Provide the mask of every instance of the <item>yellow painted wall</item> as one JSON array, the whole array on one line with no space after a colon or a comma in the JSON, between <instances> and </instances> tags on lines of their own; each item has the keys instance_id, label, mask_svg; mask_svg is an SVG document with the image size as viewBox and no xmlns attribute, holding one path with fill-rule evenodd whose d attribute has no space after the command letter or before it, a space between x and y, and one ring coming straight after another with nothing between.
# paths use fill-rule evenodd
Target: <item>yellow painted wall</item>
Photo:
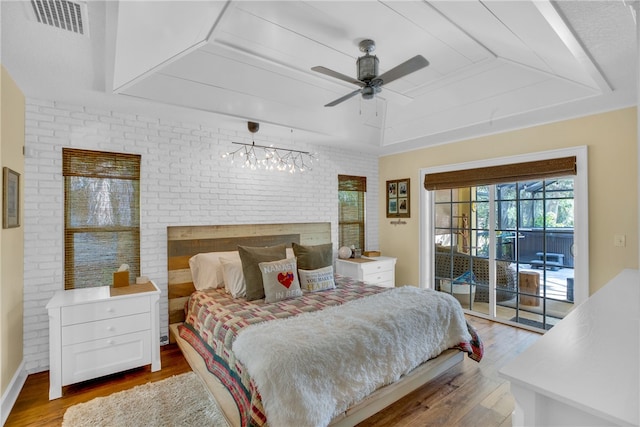
<instances>
[{"instance_id":1,"label":"yellow painted wall","mask_svg":"<svg viewBox=\"0 0 640 427\"><path fill-rule=\"evenodd\" d=\"M23 359L23 293L24 277L23 272L24 254L23 217L22 219L23 206L24 158L23 154L25 119L25 100L22 93L4 67L1 67L0 82L0 164L20 174L20 227L0 230L0 358L0 395L4 395L7 387L18 370Z\"/></svg>"},{"instance_id":2,"label":"yellow painted wall","mask_svg":"<svg viewBox=\"0 0 640 427\"><path fill-rule=\"evenodd\" d=\"M380 247L383 255L397 257L396 285L419 284L419 193L424 190L420 177L420 168L431 167L578 146L588 146L589 226L590 292L594 293L624 268L638 268L638 207L637 120L636 107L605 113L432 147L399 154L385 156L380 158L380 187L384 188L386 180L411 177L411 218L407 219L407 225L391 225L385 214L385 200L380 200ZM614 247L614 234L626 234L626 247Z\"/></svg>"}]
</instances>

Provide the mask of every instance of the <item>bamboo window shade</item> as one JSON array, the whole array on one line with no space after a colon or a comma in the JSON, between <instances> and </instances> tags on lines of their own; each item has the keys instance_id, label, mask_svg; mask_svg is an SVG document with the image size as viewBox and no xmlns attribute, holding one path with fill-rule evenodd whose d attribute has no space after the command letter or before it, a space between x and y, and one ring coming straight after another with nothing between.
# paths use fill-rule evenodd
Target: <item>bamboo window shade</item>
<instances>
[{"instance_id":1,"label":"bamboo window shade","mask_svg":"<svg viewBox=\"0 0 640 427\"><path fill-rule=\"evenodd\" d=\"M366 192L366 177L358 176L342 175L338 175L339 184L338 191L353 191Z\"/></svg>"},{"instance_id":2,"label":"bamboo window shade","mask_svg":"<svg viewBox=\"0 0 640 427\"><path fill-rule=\"evenodd\" d=\"M63 148L63 172L65 193L65 289L111 285L113 281L113 273L123 264L129 264L129 283L140 275L140 155Z\"/></svg>"},{"instance_id":3,"label":"bamboo window shade","mask_svg":"<svg viewBox=\"0 0 640 427\"><path fill-rule=\"evenodd\" d=\"M434 173L425 175L424 185L427 190L451 189L474 186L487 185L511 182L536 180L555 177L576 175L576 156L519 163L461 170Z\"/></svg>"},{"instance_id":4,"label":"bamboo window shade","mask_svg":"<svg viewBox=\"0 0 640 427\"><path fill-rule=\"evenodd\" d=\"M366 177L345 175L338 175L338 188L339 192L354 192L347 197L341 197L339 204L339 241L340 246L349 246L353 245L364 250L365 240L365 207Z\"/></svg>"}]
</instances>

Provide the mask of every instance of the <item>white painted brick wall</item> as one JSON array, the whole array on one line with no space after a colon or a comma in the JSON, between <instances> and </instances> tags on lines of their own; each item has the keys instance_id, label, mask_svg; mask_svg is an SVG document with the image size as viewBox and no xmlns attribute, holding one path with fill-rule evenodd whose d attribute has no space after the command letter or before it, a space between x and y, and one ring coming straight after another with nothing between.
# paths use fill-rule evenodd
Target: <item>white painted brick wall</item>
<instances>
[{"instance_id":1,"label":"white painted brick wall","mask_svg":"<svg viewBox=\"0 0 640 427\"><path fill-rule=\"evenodd\" d=\"M26 110L26 148L24 187L25 272L24 311L25 364L29 374L48 369L48 318L45 306L55 291L63 289L63 181L61 173L62 147L141 154L141 272L155 281L161 290L161 335L168 335L166 226L182 225L231 224L236 223L331 222L333 240L338 241L337 174L367 176L367 248L378 249L378 157L364 152L354 152L332 147L307 145L300 141L295 142L296 148L316 151L320 160L311 172L292 176L284 172L250 171L231 164L220 156L231 148L231 140L240 141L248 137L210 124L204 125L166 120L152 117L28 98ZM287 147L292 141L282 141L260 133L256 138Z\"/></svg>"}]
</instances>

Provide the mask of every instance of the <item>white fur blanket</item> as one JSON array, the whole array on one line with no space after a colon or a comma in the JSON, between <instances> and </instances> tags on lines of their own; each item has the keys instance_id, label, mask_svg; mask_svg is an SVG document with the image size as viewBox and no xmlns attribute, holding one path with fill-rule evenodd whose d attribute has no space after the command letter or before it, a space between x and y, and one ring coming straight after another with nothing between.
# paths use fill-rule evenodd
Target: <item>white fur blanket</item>
<instances>
[{"instance_id":1,"label":"white fur blanket","mask_svg":"<svg viewBox=\"0 0 640 427\"><path fill-rule=\"evenodd\" d=\"M411 287L401 287L317 312L305 313L294 317L266 322L250 326L241 331L233 345L233 351L253 379L260 393L269 425L276 427L301 426L327 426L332 418L380 387L393 382L425 361L438 355L445 350L471 338L460 305L452 296L436 291Z\"/></svg>"}]
</instances>

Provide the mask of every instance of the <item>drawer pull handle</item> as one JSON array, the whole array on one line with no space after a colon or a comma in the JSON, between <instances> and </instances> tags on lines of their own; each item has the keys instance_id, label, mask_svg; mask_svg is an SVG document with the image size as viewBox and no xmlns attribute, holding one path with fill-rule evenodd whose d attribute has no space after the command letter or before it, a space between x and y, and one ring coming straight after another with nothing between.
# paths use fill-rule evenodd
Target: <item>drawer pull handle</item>
<instances>
[{"instance_id":1,"label":"drawer pull handle","mask_svg":"<svg viewBox=\"0 0 640 427\"><path fill-rule=\"evenodd\" d=\"M112 345L116 344L115 343L115 341L113 340L109 340L108 339L107 344Z\"/></svg>"},{"instance_id":2,"label":"drawer pull handle","mask_svg":"<svg viewBox=\"0 0 640 427\"><path fill-rule=\"evenodd\" d=\"M115 311L115 309L111 307L110 307L106 309L107 313L114 313Z\"/></svg>"},{"instance_id":3,"label":"drawer pull handle","mask_svg":"<svg viewBox=\"0 0 640 427\"><path fill-rule=\"evenodd\" d=\"M113 331L116 329L112 326L108 326L106 329L108 330L106 331Z\"/></svg>"}]
</instances>

